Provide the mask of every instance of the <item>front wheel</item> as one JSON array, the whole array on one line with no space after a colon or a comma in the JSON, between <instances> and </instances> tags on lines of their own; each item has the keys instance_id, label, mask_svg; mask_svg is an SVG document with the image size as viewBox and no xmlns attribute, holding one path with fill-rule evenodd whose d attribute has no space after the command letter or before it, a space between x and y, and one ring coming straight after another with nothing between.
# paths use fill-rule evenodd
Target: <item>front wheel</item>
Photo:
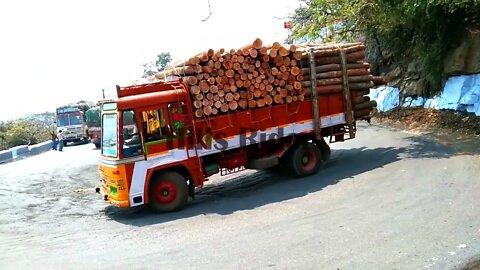
<instances>
[{"instance_id":1,"label":"front wheel","mask_svg":"<svg viewBox=\"0 0 480 270\"><path fill-rule=\"evenodd\" d=\"M289 156L288 162L292 172L297 176L301 177L308 176L314 174L318 171L322 164L322 155L319 149L315 144L306 142L298 145L293 149Z\"/></svg>"},{"instance_id":2,"label":"front wheel","mask_svg":"<svg viewBox=\"0 0 480 270\"><path fill-rule=\"evenodd\" d=\"M149 202L150 206L154 211L163 212L174 211L179 210L184 207L188 199L188 188L186 179L180 174L175 172L167 172L158 175L151 181L149 189Z\"/></svg>"}]
</instances>

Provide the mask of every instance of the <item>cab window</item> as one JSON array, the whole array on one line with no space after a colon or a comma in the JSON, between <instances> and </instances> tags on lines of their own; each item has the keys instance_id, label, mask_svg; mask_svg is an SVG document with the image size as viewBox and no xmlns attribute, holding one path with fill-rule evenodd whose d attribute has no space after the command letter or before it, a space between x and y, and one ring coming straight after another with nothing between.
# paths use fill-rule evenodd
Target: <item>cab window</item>
<instances>
[{"instance_id":1,"label":"cab window","mask_svg":"<svg viewBox=\"0 0 480 270\"><path fill-rule=\"evenodd\" d=\"M168 104L168 110L172 125L172 134L175 136L180 136L188 134L190 131L190 127L188 119L187 108L185 103L181 102L176 102L178 103L174 103Z\"/></svg>"},{"instance_id":2,"label":"cab window","mask_svg":"<svg viewBox=\"0 0 480 270\"><path fill-rule=\"evenodd\" d=\"M168 118L168 114L166 112L166 107L155 110L151 110L142 112L142 126L144 133L145 141L148 142L159 140L167 139L173 135L172 127Z\"/></svg>"}]
</instances>

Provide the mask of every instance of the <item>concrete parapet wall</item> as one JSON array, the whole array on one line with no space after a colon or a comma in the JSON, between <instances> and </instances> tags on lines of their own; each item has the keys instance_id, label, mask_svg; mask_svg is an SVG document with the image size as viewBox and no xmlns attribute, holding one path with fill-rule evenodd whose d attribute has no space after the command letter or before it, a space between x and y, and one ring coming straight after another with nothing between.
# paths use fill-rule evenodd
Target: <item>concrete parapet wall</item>
<instances>
[{"instance_id":1,"label":"concrete parapet wall","mask_svg":"<svg viewBox=\"0 0 480 270\"><path fill-rule=\"evenodd\" d=\"M17 146L9 149L12 153L13 158L18 158L16 157L22 156L28 154L29 150L28 145L20 145L22 146Z\"/></svg>"},{"instance_id":2,"label":"concrete parapet wall","mask_svg":"<svg viewBox=\"0 0 480 270\"><path fill-rule=\"evenodd\" d=\"M8 162L9 161L13 159L12 151L10 150L3 150L5 151L0 151L0 163Z\"/></svg>"},{"instance_id":3,"label":"concrete parapet wall","mask_svg":"<svg viewBox=\"0 0 480 270\"><path fill-rule=\"evenodd\" d=\"M32 155L34 155L42 153L48 151L52 148L52 142L50 141L46 141L48 142L45 142L29 146L29 153Z\"/></svg>"}]
</instances>

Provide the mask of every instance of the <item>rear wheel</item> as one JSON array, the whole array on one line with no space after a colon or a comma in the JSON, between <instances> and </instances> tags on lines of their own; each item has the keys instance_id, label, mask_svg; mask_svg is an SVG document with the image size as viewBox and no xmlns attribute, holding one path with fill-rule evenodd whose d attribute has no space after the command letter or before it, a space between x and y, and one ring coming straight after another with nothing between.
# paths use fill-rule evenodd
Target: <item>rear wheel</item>
<instances>
[{"instance_id":1,"label":"rear wheel","mask_svg":"<svg viewBox=\"0 0 480 270\"><path fill-rule=\"evenodd\" d=\"M322 164L322 155L319 149L315 144L306 142L298 145L294 148L290 154L288 159L288 163L291 168L291 170L295 175L300 177L307 176L314 174L318 171Z\"/></svg>"},{"instance_id":2,"label":"rear wheel","mask_svg":"<svg viewBox=\"0 0 480 270\"><path fill-rule=\"evenodd\" d=\"M175 172L168 172L157 175L151 182L149 189L149 203L152 209L159 212L175 211L183 208L186 203L188 199L188 188L186 179L180 174Z\"/></svg>"}]
</instances>

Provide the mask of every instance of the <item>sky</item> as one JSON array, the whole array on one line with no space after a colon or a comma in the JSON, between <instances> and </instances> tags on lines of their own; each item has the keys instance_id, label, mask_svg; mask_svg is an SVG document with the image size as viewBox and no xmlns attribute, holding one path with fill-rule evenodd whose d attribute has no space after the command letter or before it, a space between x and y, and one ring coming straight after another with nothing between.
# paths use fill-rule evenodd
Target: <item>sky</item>
<instances>
[{"instance_id":1,"label":"sky","mask_svg":"<svg viewBox=\"0 0 480 270\"><path fill-rule=\"evenodd\" d=\"M129 1L86 0L82 1L24 0L0 1L0 122L21 117L27 114L55 111L55 107L80 100L96 101L102 98L102 89L114 85L126 85L133 80L140 79L143 70L142 63L155 61L156 55L162 52L169 52L174 60L186 59L210 48L237 48L250 43L259 36L265 43L282 42L288 35L288 31L283 28L283 23L299 4L297 0L210 0L212 15L207 21L201 22L209 15L208 0L149 1L145 0Z\"/></svg>"}]
</instances>

